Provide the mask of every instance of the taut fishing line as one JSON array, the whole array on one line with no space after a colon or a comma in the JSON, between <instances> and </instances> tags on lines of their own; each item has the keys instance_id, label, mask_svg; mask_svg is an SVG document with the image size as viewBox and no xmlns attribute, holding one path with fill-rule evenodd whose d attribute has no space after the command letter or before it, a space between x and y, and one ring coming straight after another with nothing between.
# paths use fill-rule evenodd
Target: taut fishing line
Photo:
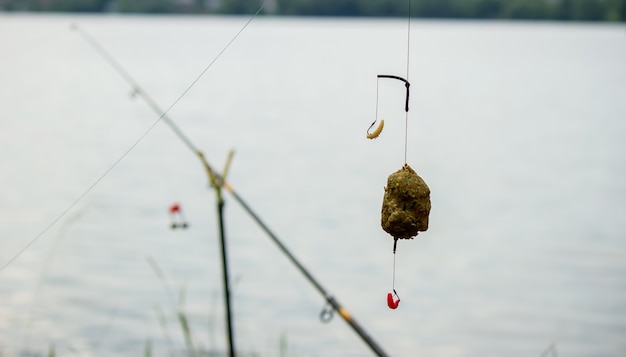
<instances>
[{"instance_id":1,"label":"taut fishing line","mask_svg":"<svg viewBox=\"0 0 626 357\"><path fill-rule=\"evenodd\" d=\"M405 82L406 90L405 117L404 153L404 162L407 166L408 131L408 112L409 90L410 85L408 81L409 77L410 61L410 44L411 22L411 0L408 0L407 32L406 66L406 84ZM394 236L392 281L392 289L393 293L398 300L394 302L390 297L390 292L388 295L388 307L394 309L398 306L400 299L395 289L396 265L396 249L398 238Z\"/></svg>"},{"instance_id":2,"label":"taut fishing line","mask_svg":"<svg viewBox=\"0 0 626 357\"><path fill-rule=\"evenodd\" d=\"M233 37L191 83L166 110L162 112L157 120L148 127L144 133L140 135L136 141L116 160L81 194L64 210L55 218L38 234L4 264L0 268L0 272L10 265L36 242L62 218L81 201L134 149L154 128L163 118L193 152L199 151L193 145L182 133L166 115L190 90L232 44L262 10L265 5L261 5L259 8ZM110 62L122 76L131 83L136 83L117 61L107 52L91 37L83 30L76 25L71 26L76 30ZM133 89L140 93L155 110L159 110L156 106L136 84Z\"/></svg>"},{"instance_id":3,"label":"taut fishing line","mask_svg":"<svg viewBox=\"0 0 626 357\"><path fill-rule=\"evenodd\" d=\"M406 84L407 92L407 96L405 108L406 108L405 115L405 126L404 157L405 165L407 162L407 158L408 136L408 105L409 85L408 81L409 77L410 59L410 44L411 22L411 0L408 0L407 32L406 69L406 77L407 81Z\"/></svg>"}]
</instances>

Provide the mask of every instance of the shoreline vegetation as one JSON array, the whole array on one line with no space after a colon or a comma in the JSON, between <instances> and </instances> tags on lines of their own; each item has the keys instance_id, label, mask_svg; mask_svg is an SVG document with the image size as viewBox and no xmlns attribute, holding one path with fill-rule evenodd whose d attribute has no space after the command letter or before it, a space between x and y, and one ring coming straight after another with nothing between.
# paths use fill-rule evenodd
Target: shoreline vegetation
<instances>
[{"instance_id":1,"label":"shoreline vegetation","mask_svg":"<svg viewBox=\"0 0 626 357\"><path fill-rule=\"evenodd\" d=\"M236 15L253 14L264 3L262 14L281 16L325 16L348 17L407 17L408 0L0 0L0 11L9 12L68 12L91 13L136 13L159 14L213 14ZM626 0L411 0L411 18L467 19L498 19L626 22Z\"/></svg>"}]
</instances>

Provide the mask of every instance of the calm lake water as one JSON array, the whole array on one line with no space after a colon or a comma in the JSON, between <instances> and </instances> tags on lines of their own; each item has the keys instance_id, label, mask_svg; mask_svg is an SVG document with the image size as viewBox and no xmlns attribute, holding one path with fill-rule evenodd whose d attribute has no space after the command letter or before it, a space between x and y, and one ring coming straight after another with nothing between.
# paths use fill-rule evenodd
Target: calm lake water
<instances>
[{"instance_id":1,"label":"calm lake water","mask_svg":"<svg viewBox=\"0 0 626 357\"><path fill-rule=\"evenodd\" d=\"M387 126L376 141L365 140L365 132L375 115L377 74L406 75L406 20L375 20L256 18L169 114L216 168L221 168L230 149L236 150L228 180L292 252L391 356L539 356L552 345L560 356L623 356L626 350L626 30L624 25L540 23L412 21L410 75L411 85L407 161L432 188L431 228L414 240L399 242L395 286L402 299L398 310L388 310L385 300L392 283L392 239L378 225L385 178L404 164L404 88L398 81L380 80L379 111ZM150 342L155 356L184 355L185 341L175 315L179 308L189 317L194 346L224 352L225 345L215 195L198 160L164 123L159 123L106 177L23 254L0 273L0 355L9 356L45 354L51 344L60 356L139 356ZM163 109L168 108L248 20L242 17L36 16L0 15L0 265L4 265L84 193L158 118L90 45L69 26L75 22L102 43ZM337 315L328 325L318 320L325 301L230 196L226 194L226 227L232 280L235 339L239 352L278 357L286 339L287 356L371 356L370 350ZM168 206L179 201L191 227L187 230L169 230ZM157 262L164 279L149 262Z\"/></svg>"}]
</instances>

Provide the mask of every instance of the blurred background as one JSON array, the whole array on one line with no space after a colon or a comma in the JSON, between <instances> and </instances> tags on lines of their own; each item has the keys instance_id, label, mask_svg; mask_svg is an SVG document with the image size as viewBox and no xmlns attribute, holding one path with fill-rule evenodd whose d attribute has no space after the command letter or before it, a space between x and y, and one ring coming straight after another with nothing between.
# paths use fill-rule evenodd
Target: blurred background
<instances>
[{"instance_id":1,"label":"blurred background","mask_svg":"<svg viewBox=\"0 0 626 357\"><path fill-rule=\"evenodd\" d=\"M411 83L407 161L431 188L430 230L397 245L395 288L403 300L396 311L386 307L386 295L392 289L393 239L380 228L380 209L387 176L404 165L404 86L396 80L377 80L377 74L407 76L408 1L266 1L261 13L235 38L260 5L260 1L85 1L1 0L0 21L0 265L8 265L0 271L0 356L224 355L227 348L215 195L199 160L97 51L75 30L76 26L96 40L162 109L174 105L168 114L218 171L232 148L235 152L228 181L320 283L350 312L386 353L393 356L622 356L626 348L626 37L625 1L575 1L411 1L409 77ZM230 195L225 193L225 222L231 280L234 338L239 356L365 356L373 353L337 314L328 324L318 320L326 302ZM376 105L386 126L377 140L366 140L366 130L375 118ZM170 206L179 203L189 228L171 230ZM175 101L235 37L234 41L179 102ZM156 126L125 156L130 147L156 122Z\"/></svg>"},{"instance_id":2,"label":"blurred background","mask_svg":"<svg viewBox=\"0 0 626 357\"><path fill-rule=\"evenodd\" d=\"M101 12L124 13L189 13L212 14L252 14L263 4L263 14L278 15L330 16L381 16L406 17L408 13L408 1L404 0L228 0L0 0L0 9L7 11ZM458 0L411 0L411 16L429 18L447 18L518 19L567 20L586 21L624 21L626 17L626 0L474 0L470 1Z\"/></svg>"}]
</instances>

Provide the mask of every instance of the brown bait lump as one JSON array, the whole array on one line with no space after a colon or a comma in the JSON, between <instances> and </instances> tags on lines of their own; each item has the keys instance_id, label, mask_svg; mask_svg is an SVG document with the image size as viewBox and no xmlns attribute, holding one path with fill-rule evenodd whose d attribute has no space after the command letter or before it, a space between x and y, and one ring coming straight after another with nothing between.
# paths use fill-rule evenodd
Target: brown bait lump
<instances>
[{"instance_id":1,"label":"brown bait lump","mask_svg":"<svg viewBox=\"0 0 626 357\"><path fill-rule=\"evenodd\" d=\"M430 195L430 189L423 180L407 163L401 169L391 174L388 178L383 201L381 216L381 226L388 233L397 239L411 239L421 231L426 231L428 227L429 213L431 208Z\"/></svg>"}]
</instances>

